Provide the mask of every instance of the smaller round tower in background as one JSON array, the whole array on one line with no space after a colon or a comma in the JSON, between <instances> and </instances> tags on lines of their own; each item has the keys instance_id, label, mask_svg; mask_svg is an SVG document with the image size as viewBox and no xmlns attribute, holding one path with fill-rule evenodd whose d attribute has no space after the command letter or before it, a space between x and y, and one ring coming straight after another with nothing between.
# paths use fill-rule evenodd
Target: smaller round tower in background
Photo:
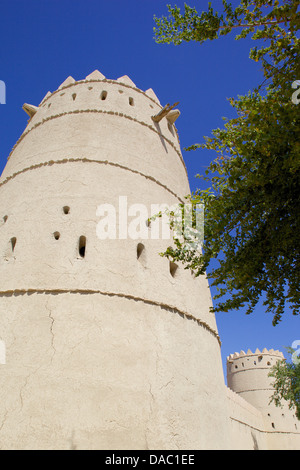
<instances>
[{"instance_id":1,"label":"smaller round tower in background","mask_svg":"<svg viewBox=\"0 0 300 470\"><path fill-rule=\"evenodd\" d=\"M277 350L256 349L255 354L250 350L232 354L227 358L227 383L229 388L247 401L261 412L264 419L265 430L268 434L270 439L275 436L284 434L288 435L299 432L299 422L295 414L295 410L289 409L287 401L282 402L282 407L276 407L274 403L269 401L274 392L273 384L274 378L268 376L272 367L279 361L284 359L283 353Z\"/></svg>"}]
</instances>

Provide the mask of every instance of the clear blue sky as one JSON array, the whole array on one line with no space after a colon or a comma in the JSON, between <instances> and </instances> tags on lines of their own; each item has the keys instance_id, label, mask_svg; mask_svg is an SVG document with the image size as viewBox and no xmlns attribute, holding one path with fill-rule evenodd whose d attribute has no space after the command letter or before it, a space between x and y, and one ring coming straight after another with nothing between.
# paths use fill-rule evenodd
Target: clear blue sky
<instances>
[{"instance_id":1,"label":"clear blue sky","mask_svg":"<svg viewBox=\"0 0 300 470\"><path fill-rule=\"evenodd\" d=\"M225 98L245 94L262 80L260 67L248 58L251 40L237 41L229 37L202 45L189 43L178 46L156 44L153 38L153 15L160 16L167 13L166 3L173 3L169 0L2 0L0 12L1 17L0 40L0 80L5 81L7 88L7 105L0 105L0 171L4 168L8 154L26 126L28 117L22 109L23 102L38 105L48 90L53 92L70 74L77 80L82 79L97 68L108 78L114 79L127 74L142 91L152 87L162 104L180 102L181 117L176 121L182 148L197 142L201 142L204 135L209 135L212 129L223 126L222 116L233 117L233 112ZM289 311L277 327L271 325L272 315L266 314L260 305L252 316L246 316L243 311L217 315L217 321L222 343L223 364L227 355L241 349L272 348L282 350L300 337L300 317L293 317ZM196 173L203 173L209 162L215 157L214 153L199 150L195 152L183 152L190 180L190 188L194 191L199 183L195 178ZM195 0L187 3L199 10L207 8L207 0ZM222 2L218 0L213 0L213 6L218 8ZM177 0L176 5L183 6L185 2Z\"/></svg>"}]
</instances>

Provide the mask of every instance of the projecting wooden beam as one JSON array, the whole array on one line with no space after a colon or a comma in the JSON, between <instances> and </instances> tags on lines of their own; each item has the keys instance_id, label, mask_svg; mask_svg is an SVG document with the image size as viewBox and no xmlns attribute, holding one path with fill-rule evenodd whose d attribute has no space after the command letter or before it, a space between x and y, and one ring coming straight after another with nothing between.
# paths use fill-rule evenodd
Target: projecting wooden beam
<instances>
[{"instance_id":1,"label":"projecting wooden beam","mask_svg":"<svg viewBox=\"0 0 300 470\"><path fill-rule=\"evenodd\" d=\"M32 105L25 103L22 108L30 117L33 117L36 112L37 112L39 108L33 105Z\"/></svg>"},{"instance_id":2,"label":"projecting wooden beam","mask_svg":"<svg viewBox=\"0 0 300 470\"><path fill-rule=\"evenodd\" d=\"M158 122L162 120L173 108L179 104L179 102L177 102L171 106L168 104L163 107L159 113L151 117L154 122Z\"/></svg>"}]
</instances>

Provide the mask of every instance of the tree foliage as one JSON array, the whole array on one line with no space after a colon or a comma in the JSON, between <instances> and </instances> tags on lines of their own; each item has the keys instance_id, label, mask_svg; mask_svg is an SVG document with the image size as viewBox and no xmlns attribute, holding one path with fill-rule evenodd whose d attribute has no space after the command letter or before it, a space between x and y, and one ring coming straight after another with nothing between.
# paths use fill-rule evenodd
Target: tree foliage
<instances>
[{"instance_id":1,"label":"tree foliage","mask_svg":"<svg viewBox=\"0 0 300 470\"><path fill-rule=\"evenodd\" d=\"M208 168L205 175L198 177L209 182L210 190L197 190L190 199L195 204L203 203L205 207L205 235L202 253L195 249L187 249L183 240L175 239L175 246L164 254L174 261L180 261L197 275L205 274L212 259L217 259L219 265L209 271L208 276L217 290L215 312L241 308L247 305L247 313L251 313L263 295L266 311L273 313L273 325L280 321L287 304L291 307L294 315L299 314L300 300L300 190L300 107L292 101L293 85L300 77L300 41L297 37L300 23L299 1L293 0L242 0L237 8L223 0L223 13L214 12L210 2L208 10L200 13L186 4L183 15L178 7L168 5L169 17L155 18L156 25L155 32L157 42L179 44L183 41L196 41L202 43L207 40L215 40L236 30L236 40L241 40L249 35L258 44L250 50L250 59L261 63L264 77L264 81L246 95L230 99L230 103L236 112L236 117L225 122L223 129L214 129L211 137L205 137L203 143L192 145L185 150L205 149L214 150L217 155ZM219 300L226 294L231 294L224 300Z\"/></svg>"},{"instance_id":2,"label":"tree foliage","mask_svg":"<svg viewBox=\"0 0 300 470\"><path fill-rule=\"evenodd\" d=\"M271 398L271 402L274 402L276 406L281 407L283 402L286 400L290 409L295 408L297 417L300 421L300 359L296 355L296 351L289 347L288 349L295 361L287 362L285 360L279 361L273 366L269 374L270 377L274 377L275 379L273 383L274 392Z\"/></svg>"}]
</instances>

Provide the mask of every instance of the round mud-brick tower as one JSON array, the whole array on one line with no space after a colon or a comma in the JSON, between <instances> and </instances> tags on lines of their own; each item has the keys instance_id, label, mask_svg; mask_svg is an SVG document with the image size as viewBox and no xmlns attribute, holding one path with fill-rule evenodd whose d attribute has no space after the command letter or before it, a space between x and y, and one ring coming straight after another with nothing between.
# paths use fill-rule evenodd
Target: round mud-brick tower
<instances>
[{"instance_id":1,"label":"round mud-brick tower","mask_svg":"<svg viewBox=\"0 0 300 470\"><path fill-rule=\"evenodd\" d=\"M269 444L269 448L284 448L284 440L289 440L293 438L293 433L299 434L298 423L294 409L289 409L287 401L282 401L282 407L276 407L271 398L274 392L273 382L274 378L269 375L273 366L279 361L285 360L281 351L267 350L266 348L261 351L257 348L254 354L250 351L231 354L227 359L227 379L228 387L239 395L261 412L264 419L264 429L266 433ZM286 448L291 448L288 442L286 442Z\"/></svg>"},{"instance_id":2,"label":"round mud-brick tower","mask_svg":"<svg viewBox=\"0 0 300 470\"><path fill-rule=\"evenodd\" d=\"M1 281L0 304L0 338L6 348L6 363L0 365L0 448L5 449L164 449L226 448L226 408L219 339L214 315L209 312L211 297L205 276L194 278L190 272L160 256L171 242L160 237L151 237L151 225L146 228L149 235L142 240L129 237L118 224L126 216L131 221L138 203L149 209L152 204L179 204L190 191L174 121L180 113L170 107L162 107L152 89L142 92L127 76L114 80L106 79L98 70L77 82L71 76L53 93L48 92L38 107L26 103L23 107L30 117L26 129L14 147L0 180L0 271ZM115 208L116 236L101 240L98 229L102 204Z\"/></svg>"}]
</instances>

